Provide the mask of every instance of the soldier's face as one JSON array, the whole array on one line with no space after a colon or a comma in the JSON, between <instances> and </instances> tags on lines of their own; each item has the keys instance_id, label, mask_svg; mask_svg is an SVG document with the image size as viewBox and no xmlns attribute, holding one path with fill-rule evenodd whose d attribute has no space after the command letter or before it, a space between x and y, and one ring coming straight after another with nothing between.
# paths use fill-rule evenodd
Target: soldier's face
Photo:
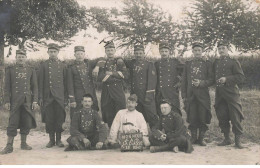
<instances>
[{"instance_id":1,"label":"soldier's face","mask_svg":"<svg viewBox=\"0 0 260 168\"><path fill-rule=\"evenodd\" d=\"M160 54L162 58L167 58L168 57L170 53L169 49L165 48L163 48L159 50Z\"/></svg>"},{"instance_id":2,"label":"soldier's face","mask_svg":"<svg viewBox=\"0 0 260 168\"><path fill-rule=\"evenodd\" d=\"M222 45L218 47L218 51L220 56L224 56L228 55L228 47L223 45Z\"/></svg>"},{"instance_id":3,"label":"soldier's face","mask_svg":"<svg viewBox=\"0 0 260 168\"><path fill-rule=\"evenodd\" d=\"M76 51L74 54L74 55L76 58L76 60L81 61L83 61L85 56L85 52L83 51Z\"/></svg>"},{"instance_id":4,"label":"soldier's face","mask_svg":"<svg viewBox=\"0 0 260 168\"><path fill-rule=\"evenodd\" d=\"M195 57L201 57L203 52L202 48L200 47L194 47L192 50L193 53Z\"/></svg>"},{"instance_id":5,"label":"soldier's face","mask_svg":"<svg viewBox=\"0 0 260 168\"><path fill-rule=\"evenodd\" d=\"M17 54L16 57L16 62L19 64L24 64L26 62L27 56L22 54Z\"/></svg>"},{"instance_id":6,"label":"soldier's face","mask_svg":"<svg viewBox=\"0 0 260 168\"><path fill-rule=\"evenodd\" d=\"M106 48L105 51L106 55L110 58L113 58L115 54L116 51L115 48Z\"/></svg>"},{"instance_id":7,"label":"soldier's face","mask_svg":"<svg viewBox=\"0 0 260 168\"><path fill-rule=\"evenodd\" d=\"M168 115L171 111L171 106L169 104L165 103L166 104L161 104L160 106L162 114L164 115Z\"/></svg>"},{"instance_id":8,"label":"soldier's face","mask_svg":"<svg viewBox=\"0 0 260 168\"><path fill-rule=\"evenodd\" d=\"M59 51L55 49L48 49L48 52L46 53L48 53L50 58L57 58Z\"/></svg>"},{"instance_id":9,"label":"soldier's face","mask_svg":"<svg viewBox=\"0 0 260 168\"><path fill-rule=\"evenodd\" d=\"M93 103L92 98L88 97L84 97L82 101L82 104L84 108L91 108L91 107Z\"/></svg>"},{"instance_id":10,"label":"soldier's face","mask_svg":"<svg viewBox=\"0 0 260 168\"><path fill-rule=\"evenodd\" d=\"M127 100L127 104L125 105L127 105L127 109L130 111L134 111L137 105L137 102L135 101Z\"/></svg>"},{"instance_id":11,"label":"soldier's face","mask_svg":"<svg viewBox=\"0 0 260 168\"><path fill-rule=\"evenodd\" d=\"M144 58L144 54L145 55L143 50L136 50L138 51L134 51L134 54L137 59L139 59Z\"/></svg>"}]
</instances>

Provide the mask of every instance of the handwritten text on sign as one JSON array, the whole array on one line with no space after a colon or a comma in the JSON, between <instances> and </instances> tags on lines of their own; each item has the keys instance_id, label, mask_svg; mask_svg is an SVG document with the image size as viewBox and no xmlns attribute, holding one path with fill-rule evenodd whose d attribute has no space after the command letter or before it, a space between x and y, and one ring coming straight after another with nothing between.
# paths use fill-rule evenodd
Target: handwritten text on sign
<instances>
[{"instance_id":1,"label":"handwritten text on sign","mask_svg":"<svg viewBox=\"0 0 260 168\"><path fill-rule=\"evenodd\" d=\"M142 133L129 133L125 134L122 134L121 137L121 151L142 151L143 149L143 137Z\"/></svg>"}]
</instances>

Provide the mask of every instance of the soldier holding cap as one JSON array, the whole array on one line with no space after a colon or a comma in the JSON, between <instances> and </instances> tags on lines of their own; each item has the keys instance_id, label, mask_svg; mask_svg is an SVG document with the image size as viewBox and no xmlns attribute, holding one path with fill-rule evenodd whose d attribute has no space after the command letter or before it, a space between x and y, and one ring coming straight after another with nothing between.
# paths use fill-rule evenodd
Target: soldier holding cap
<instances>
[{"instance_id":1,"label":"soldier holding cap","mask_svg":"<svg viewBox=\"0 0 260 168\"><path fill-rule=\"evenodd\" d=\"M85 55L85 51L84 46L75 46L74 49L74 54L76 58L75 62L68 68L67 75L68 87L68 91L70 102L71 109L70 110L70 117L72 120L73 113L78 110L82 108L81 99L82 101L82 96L85 94L91 94L93 98L93 109L99 111L97 98L96 93L93 81L92 72L96 64L96 61L88 60L89 59L84 59Z\"/></svg>"},{"instance_id":2,"label":"soldier holding cap","mask_svg":"<svg viewBox=\"0 0 260 168\"><path fill-rule=\"evenodd\" d=\"M8 138L6 147L4 149L0 154L5 154L13 152L13 144L14 138L17 134L17 129L20 129L21 139L21 150L30 150L33 148L27 144L26 140L31 128L36 128L35 114L34 110L39 106L37 105L38 99L38 91L37 78L35 70L31 67L24 64L27 58L25 50L16 50L16 65L6 68L5 79L4 97L5 101L5 108L10 111L9 123L7 129L7 134Z\"/></svg>"},{"instance_id":3,"label":"soldier holding cap","mask_svg":"<svg viewBox=\"0 0 260 168\"><path fill-rule=\"evenodd\" d=\"M123 88L123 84L124 80L128 79L129 75L129 73L124 62L121 58L115 58L115 51L116 53L115 47L113 41L110 41L106 43L105 47L105 51L108 58L107 59L102 66L99 66L99 68L98 81L102 82L101 104L102 115L104 122L108 124L109 127L111 127L113 120L115 116L118 111L125 108L126 104L125 100L125 96Z\"/></svg>"},{"instance_id":4,"label":"soldier holding cap","mask_svg":"<svg viewBox=\"0 0 260 168\"><path fill-rule=\"evenodd\" d=\"M157 80L156 71L153 63L146 60L145 61L144 54L144 49L143 45L135 45L134 48L134 53L136 58L130 61L126 62L127 67L128 67L130 72L131 88L131 94L136 94L138 98L138 104L136 108L137 111L141 112L144 116L146 121L149 123L150 127L151 127L157 123L158 119L156 108L155 99L155 92Z\"/></svg>"},{"instance_id":5,"label":"soldier holding cap","mask_svg":"<svg viewBox=\"0 0 260 168\"><path fill-rule=\"evenodd\" d=\"M203 44L198 42L192 43L192 51L194 56L191 60L186 62L184 69L182 80L181 94L184 101L185 106L185 110L187 114L187 121L189 124L189 128L191 131L192 139L192 143L196 143L198 138L198 143L202 146L206 145L204 138L205 133L208 129L207 124L210 124L211 118L211 103L210 98L209 91L208 87L214 83L213 78L214 78L213 73L213 68L211 62L202 57L203 48ZM199 129L199 136L197 139L197 132Z\"/></svg>"},{"instance_id":6,"label":"soldier holding cap","mask_svg":"<svg viewBox=\"0 0 260 168\"><path fill-rule=\"evenodd\" d=\"M182 118L179 113L175 112L172 108L171 101L165 99L160 102L160 106L162 114L157 124L152 129L152 135L150 138L151 145L150 150L151 153L163 151L171 151L176 152L179 150L187 153L191 153L193 150L192 144L190 140L191 138Z\"/></svg>"},{"instance_id":7,"label":"soldier holding cap","mask_svg":"<svg viewBox=\"0 0 260 168\"><path fill-rule=\"evenodd\" d=\"M161 113L160 112L160 102L162 99L166 99L170 100L173 106L172 108L181 115L180 105L179 96L179 88L181 80L183 65L178 59L174 58L170 58L170 47L167 42L163 42L159 44L159 51L162 59L154 63L157 71L157 87L156 92L157 112Z\"/></svg>"},{"instance_id":8,"label":"soldier holding cap","mask_svg":"<svg viewBox=\"0 0 260 168\"><path fill-rule=\"evenodd\" d=\"M49 148L55 146L55 132L56 134L56 145L60 147L64 147L64 145L61 141L61 132L63 132L62 124L65 122L66 113L65 112L65 107L66 85L66 73L65 66L62 62L58 60L58 54L60 49L57 44L52 43L48 45L48 49L49 59L42 63L40 68L39 79L39 101L42 108L42 120L46 125L46 131L49 135L50 140L46 147Z\"/></svg>"},{"instance_id":9,"label":"soldier holding cap","mask_svg":"<svg viewBox=\"0 0 260 168\"><path fill-rule=\"evenodd\" d=\"M240 149L243 148L241 143L240 138L243 132L243 129L241 125L241 122L244 118L242 111L242 109L239 91L238 84L241 84L245 79L243 71L239 62L235 59L230 57L228 53L228 42L224 40L219 41L217 46L220 57L216 59L213 65L214 71L214 75L216 84L215 105L216 114L219 121L219 125L223 134L224 132L224 137L225 137L224 141L217 145L222 146L229 145L231 144L231 140L229 136L230 132L230 120L232 124L232 130L235 135L235 146Z\"/></svg>"}]
</instances>

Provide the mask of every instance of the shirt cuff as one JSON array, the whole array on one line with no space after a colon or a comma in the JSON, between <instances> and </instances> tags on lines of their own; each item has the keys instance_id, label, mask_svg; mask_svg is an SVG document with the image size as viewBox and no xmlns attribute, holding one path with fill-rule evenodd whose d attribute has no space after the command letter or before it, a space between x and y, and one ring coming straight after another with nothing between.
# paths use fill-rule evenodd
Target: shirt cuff
<instances>
[{"instance_id":1,"label":"shirt cuff","mask_svg":"<svg viewBox=\"0 0 260 168\"><path fill-rule=\"evenodd\" d=\"M119 75L123 78L124 78L124 76L122 72L121 71L117 71Z\"/></svg>"},{"instance_id":2,"label":"shirt cuff","mask_svg":"<svg viewBox=\"0 0 260 168\"><path fill-rule=\"evenodd\" d=\"M102 81L103 82L105 82L110 76L111 75L106 75Z\"/></svg>"},{"instance_id":3,"label":"shirt cuff","mask_svg":"<svg viewBox=\"0 0 260 168\"><path fill-rule=\"evenodd\" d=\"M155 92L155 90L148 90L145 92Z\"/></svg>"}]
</instances>

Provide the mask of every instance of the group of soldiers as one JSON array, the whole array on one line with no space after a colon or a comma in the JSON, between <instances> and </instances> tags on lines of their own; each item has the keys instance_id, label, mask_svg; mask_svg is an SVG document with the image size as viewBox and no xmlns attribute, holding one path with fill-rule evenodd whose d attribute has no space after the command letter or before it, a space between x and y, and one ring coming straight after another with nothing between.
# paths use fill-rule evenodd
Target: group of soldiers
<instances>
[{"instance_id":1,"label":"group of soldiers","mask_svg":"<svg viewBox=\"0 0 260 168\"><path fill-rule=\"evenodd\" d=\"M228 55L229 47L228 41L220 40L217 46L220 57L213 62L209 61L203 55L203 44L199 42L192 43L193 57L184 63L170 55L171 48L167 42L159 43L160 60L154 63L150 62L145 59L144 45L138 44L134 45L134 52L135 58L131 60L125 60L119 57L115 57L116 48L112 40L104 45L107 58L92 60L85 59L85 50L83 46L75 46L74 50L75 62L67 67L58 58L60 47L56 44L52 43L48 45L48 51L49 59L42 63L38 75L32 67L26 65L26 52L22 50L16 50L16 64L6 68L5 87L5 108L11 111L7 131L7 145L0 153L5 154L13 152L13 144L14 138L17 134L17 129L20 129L21 139L21 149L31 151L32 147L27 144L26 139L31 129L36 127L35 116L35 110L41 107L42 120L46 125L46 131L49 135L49 141L46 147L50 148L54 146L65 147L61 140L62 126L66 117L65 106L69 103L71 123L70 131L71 135L67 140L69 144L65 151L85 149L104 149L117 146L117 138L118 132L126 131L121 127L130 125L131 127L128 131L141 131L144 136L144 146L149 147L151 152L170 150L176 151L176 146L180 150L190 153L193 149L192 144L206 145L204 137L211 120L211 104L209 92L209 86L216 85L215 108L221 131L225 138L218 146L231 145L230 132L230 120L232 125L232 130L235 135L235 147L243 148L240 139L243 132L241 124L243 117L238 85L243 82L245 78L239 62ZM102 83L101 105L102 119L98 113L99 109L94 82L96 80ZM185 126L180 109L179 90L184 103L184 109L187 114L188 130ZM126 80L131 82L130 96L126 100L123 85ZM146 122L151 129L146 128Z\"/></svg>"}]
</instances>

